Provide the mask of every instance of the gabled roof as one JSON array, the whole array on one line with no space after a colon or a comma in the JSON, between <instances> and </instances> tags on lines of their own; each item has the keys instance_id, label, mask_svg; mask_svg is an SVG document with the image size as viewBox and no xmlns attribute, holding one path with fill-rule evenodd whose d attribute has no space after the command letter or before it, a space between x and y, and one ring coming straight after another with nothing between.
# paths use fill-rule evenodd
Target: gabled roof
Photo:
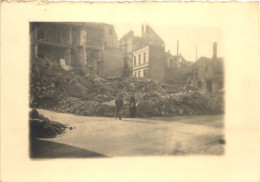
<instances>
[{"instance_id":1,"label":"gabled roof","mask_svg":"<svg viewBox=\"0 0 260 182\"><path fill-rule=\"evenodd\" d=\"M146 34L153 33L156 37L158 40L159 41L163 42L164 44L164 42L160 36L152 29L150 25L147 24L146 27L146 32L143 32ZM149 31L150 31L150 32L149 33Z\"/></svg>"},{"instance_id":2,"label":"gabled roof","mask_svg":"<svg viewBox=\"0 0 260 182\"><path fill-rule=\"evenodd\" d=\"M123 36L120 40L121 42L121 40L130 38L134 36L134 32L132 30L130 31Z\"/></svg>"}]
</instances>

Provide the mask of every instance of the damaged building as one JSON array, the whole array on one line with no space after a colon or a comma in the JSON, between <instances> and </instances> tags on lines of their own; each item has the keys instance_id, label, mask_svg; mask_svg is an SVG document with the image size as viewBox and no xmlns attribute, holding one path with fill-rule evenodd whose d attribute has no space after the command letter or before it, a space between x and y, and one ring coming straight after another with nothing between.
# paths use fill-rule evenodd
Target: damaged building
<instances>
[{"instance_id":1,"label":"damaged building","mask_svg":"<svg viewBox=\"0 0 260 182\"><path fill-rule=\"evenodd\" d=\"M197 89L201 92L210 93L215 93L223 88L224 80L223 59L218 57L217 56L217 43L213 43L213 54L212 58L200 57L195 63L187 60L179 52L179 41L177 41L177 55L172 55L169 51L165 53L165 46L164 42L156 32L148 25L143 24L142 27L142 33L141 37L135 36L133 31L129 32L120 39L120 48L123 53L124 61L128 66L131 73L132 77L139 78L147 77L155 80L160 81L172 83L178 83L192 86L192 87Z\"/></svg>"},{"instance_id":2,"label":"damaged building","mask_svg":"<svg viewBox=\"0 0 260 182\"><path fill-rule=\"evenodd\" d=\"M167 64L165 72L165 81L173 83L180 82L186 82L189 78L191 75L192 68L193 62L189 61L188 61L180 54L178 54L174 56L169 52L167 53L166 54L166 64Z\"/></svg>"},{"instance_id":3,"label":"damaged building","mask_svg":"<svg viewBox=\"0 0 260 182\"><path fill-rule=\"evenodd\" d=\"M144 41L141 37L135 36L133 31L130 31L122 37L119 42L120 45L119 46L123 55L123 58L124 66L128 68L128 70L124 70L129 72L127 74L126 72L126 77L132 75L132 68L133 62L132 64L133 58L133 53L134 51L143 47L146 45Z\"/></svg>"},{"instance_id":4,"label":"damaged building","mask_svg":"<svg viewBox=\"0 0 260 182\"><path fill-rule=\"evenodd\" d=\"M133 53L133 68L132 66L133 73L133 77L137 78L141 78L145 77L153 79L159 81L163 81L165 76L165 70L166 66L164 48L157 47L155 46L150 45L146 47L145 47L134 52Z\"/></svg>"},{"instance_id":5,"label":"damaged building","mask_svg":"<svg viewBox=\"0 0 260 182\"><path fill-rule=\"evenodd\" d=\"M124 62L129 68L130 72L130 76L138 78L147 77L160 81L164 79L165 59L165 43L155 31L147 24L143 24L141 30L141 37L135 36L133 31L129 32L120 39L120 47L123 53Z\"/></svg>"},{"instance_id":6,"label":"damaged building","mask_svg":"<svg viewBox=\"0 0 260 182\"><path fill-rule=\"evenodd\" d=\"M128 68L129 68L130 72L129 76L141 77L143 77L143 73L144 69L139 70L140 65L137 63L139 63L139 55L135 55L140 53L137 52L142 52L142 50L146 47L148 47L148 49L154 49L159 48L160 56L162 52L164 52L165 47L165 43L164 42L156 32L152 29L150 25L146 24L143 24L141 28L141 37L137 36L135 36L133 31L131 31L126 34L119 41L121 52L122 50L124 63L127 64ZM145 55L140 56L140 63L143 62L143 56ZM136 66L134 63L134 56L136 56ZM149 62L149 57L148 53L146 53L148 57L147 58L147 62ZM138 74L140 70L140 76ZM138 64L138 68L137 67Z\"/></svg>"},{"instance_id":7,"label":"damaged building","mask_svg":"<svg viewBox=\"0 0 260 182\"><path fill-rule=\"evenodd\" d=\"M61 66L67 69L72 66L87 67L92 69L101 75L106 76L118 76L122 74L123 63L122 62L123 56L119 48L118 39L113 25L101 23L91 23L85 22L81 23L75 22L71 23L63 22L65 23L47 22L35 22L30 25L31 45L31 58L46 59L61 64Z\"/></svg>"},{"instance_id":8,"label":"damaged building","mask_svg":"<svg viewBox=\"0 0 260 182\"><path fill-rule=\"evenodd\" d=\"M199 58L193 65L193 82L195 87L199 89L199 91L206 93L215 93L221 91L224 87L224 63L223 58L217 57L217 43L213 43L213 54L212 58L202 57Z\"/></svg>"},{"instance_id":9,"label":"damaged building","mask_svg":"<svg viewBox=\"0 0 260 182\"><path fill-rule=\"evenodd\" d=\"M167 66L165 72L165 81L167 82L174 83L187 82L187 80L189 80L191 75L193 62L189 61L186 60L179 51L179 40L177 40L177 52L175 56L173 56L169 50L166 54L166 58Z\"/></svg>"},{"instance_id":10,"label":"damaged building","mask_svg":"<svg viewBox=\"0 0 260 182\"><path fill-rule=\"evenodd\" d=\"M215 93L224 88L224 75L223 62L223 58L217 57L217 43L213 43L213 54L212 58L200 57L196 62L192 62L188 61L180 54L178 54L178 45L177 48L177 56L172 56L169 52L167 58L167 67L165 81L175 83L181 82L186 84L184 85L191 85L199 91L205 93Z\"/></svg>"}]
</instances>

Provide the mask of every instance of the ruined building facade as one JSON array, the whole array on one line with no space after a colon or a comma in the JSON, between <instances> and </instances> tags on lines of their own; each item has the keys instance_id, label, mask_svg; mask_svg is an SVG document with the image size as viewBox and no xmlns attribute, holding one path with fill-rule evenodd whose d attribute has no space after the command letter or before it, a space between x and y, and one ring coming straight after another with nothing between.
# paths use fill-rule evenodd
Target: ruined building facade
<instances>
[{"instance_id":1,"label":"ruined building facade","mask_svg":"<svg viewBox=\"0 0 260 182\"><path fill-rule=\"evenodd\" d=\"M212 58L201 57L195 62L187 61L179 52L179 41L177 41L177 55L172 55L169 51L165 53L165 46L164 42L156 32L148 25L142 25L142 33L141 37L134 36L134 32L130 31L120 39L120 47L123 53L124 62L128 64L131 71L132 77L138 78L142 78L147 77L159 81L164 81L168 82L185 84L185 86L190 85L198 89L198 91L206 93L215 93L223 89L224 85L224 72L223 59L217 56L217 43L213 43L213 54Z\"/></svg>"},{"instance_id":2,"label":"ruined building facade","mask_svg":"<svg viewBox=\"0 0 260 182\"><path fill-rule=\"evenodd\" d=\"M188 84L192 84L195 89L196 87L198 91L205 93L214 93L218 92L224 88L224 63L223 58L217 57L217 43L213 43L213 54L212 58L201 57L195 62L191 62L184 59L181 54L173 56L168 52L167 61L167 65L165 81L170 82L176 83L180 82Z\"/></svg>"},{"instance_id":3,"label":"ruined building facade","mask_svg":"<svg viewBox=\"0 0 260 182\"><path fill-rule=\"evenodd\" d=\"M165 67L165 61L164 56L165 46L164 42L156 32L148 25L143 24L141 29L142 34L141 37L135 36L133 31L129 32L120 39L120 48L123 53L124 61L128 65L130 72L130 76L135 77L148 77L153 78L157 80L162 80L163 78L159 70L163 70ZM159 69L156 71L154 70Z\"/></svg>"},{"instance_id":4,"label":"ruined building facade","mask_svg":"<svg viewBox=\"0 0 260 182\"><path fill-rule=\"evenodd\" d=\"M206 93L215 93L221 91L224 87L224 63L223 58L217 57L217 43L213 43L213 54L212 58L200 57L193 65L193 82L195 87L200 91Z\"/></svg>"},{"instance_id":5,"label":"ruined building facade","mask_svg":"<svg viewBox=\"0 0 260 182\"><path fill-rule=\"evenodd\" d=\"M153 79L159 81L163 81L165 77L165 70L166 66L164 48L150 45L148 46L138 50L133 53L133 68L132 66L133 73L133 77L137 78L141 78L145 77Z\"/></svg>"},{"instance_id":6,"label":"ruined building facade","mask_svg":"<svg viewBox=\"0 0 260 182\"><path fill-rule=\"evenodd\" d=\"M165 80L168 82L176 83L179 82L186 82L189 78L191 74L193 62L187 61L181 54L173 56L169 52L167 53L166 64L167 64L165 72Z\"/></svg>"},{"instance_id":7,"label":"ruined building facade","mask_svg":"<svg viewBox=\"0 0 260 182\"><path fill-rule=\"evenodd\" d=\"M142 38L137 36L134 36L134 32L132 31L130 31L121 38L119 42L119 46L123 55L123 60L128 66L131 71L132 67L133 53L136 49L137 50L146 46L146 44Z\"/></svg>"},{"instance_id":8,"label":"ruined building facade","mask_svg":"<svg viewBox=\"0 0 260 182\"><path fill-rule=\"evenodd\" d=\"M55 23L35 22L30 25L31 43L31 58L48 59L48 60L69 66L89 67L101 75L110 76L118 70L122 70L123 65L122 62L122 55L118 46L118 40L113 25L98 23Z\"/></svg>"}]
</instances>

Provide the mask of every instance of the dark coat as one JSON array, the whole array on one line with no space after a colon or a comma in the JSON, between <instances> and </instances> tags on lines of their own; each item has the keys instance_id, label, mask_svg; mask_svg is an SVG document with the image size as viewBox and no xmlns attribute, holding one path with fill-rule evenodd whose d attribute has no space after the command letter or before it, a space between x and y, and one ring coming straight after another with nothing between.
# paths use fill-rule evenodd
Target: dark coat
<instances>
[{"instance_id":1,"label":"dark coat","mask_svg":"<svg viewBox=\"0 0 260 182\"><path fill-rule=\"evenodd\" d=\"M122 98L118 98L115 100L116 108L118 109L122 109L123 105L123 101Z\"/></svg>"},{"instance_id":2,"label":"dark coat","mask_svg":"<svg viewBox=\"0 0 260 182\"><path fill-rule=\"evenodd\" d=\"M136 104L135 99L132 95L130 98L130 108L136 108Z\"/></svg>"}]
</instances>

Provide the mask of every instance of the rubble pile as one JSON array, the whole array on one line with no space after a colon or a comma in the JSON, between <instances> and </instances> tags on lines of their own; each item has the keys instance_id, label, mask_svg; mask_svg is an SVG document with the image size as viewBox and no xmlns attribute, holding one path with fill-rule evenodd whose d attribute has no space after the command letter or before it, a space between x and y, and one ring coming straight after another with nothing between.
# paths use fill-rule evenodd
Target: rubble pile
<instances>
[{"instance_id":1,"label":"rubble pile","mask_svg":"<svg viewBox=\"0 0 260 182\"><path fill-rule=\"evenodd\" d=\"M32 61L31 70L30 91L30 103L31 107L47 108L51 109L53 105L54 105L65 96L64 91L64 87L67 83L67 79L69 79L69 77L65 70L62 70L59 66L59 65L52 63L50 61L42 59L41 60L37 59Z\"/></svg>"},{"instance_id":2,"label":"rubble pile","mask_svg":"<svg viewBox=\"0 0 260 182\"><path fill-rule=\"evenodd\" d=\"M112 100L114 97L108 96L112 93L111 89L104 85L102 81L103 78L97 75L92 70L88 70L88 75L80 68L74 68L69 71L66 71L61 68L59 64L53 63L52 61L44 59L37 59L32 61L31 73L30 94L31 95L30 102L31 107L46 108L54 110L56 109L58 103L63 100L67 100L68 97L72 97L79 98L85 100L106 101Z\"/></svg>"},{"instance_id":3,"label":"rubble pile","mask_svg":"<svg viewBox=\"0 0 260 182\"><path fill-rule=\"evenodd\" d=\"M202 95L198 93L192 87L188 87L183 83L166 84L147 79L136 79L130 78L126 79L114 78L103 78L89 68L73 68L68 71L63 70L59 65L47 60L36 60L32 62L31 97L31 107L36 108L50 109L55 111L80 115L93 116L101 116L110 117L114 116L114 102L116 94L122 94L124 102L123 117L129 117L129 99L132 94L135 95L137 106L137 117L158 116L192 115L199 114L223 113L223 95Z\"/></svg>"},{"instance_id":4,"label":"rubble pile","mask_svg":"<svg viewBox=\"0 0 260 182\"><path fill-rule=\"evenodd\" d=\"M90 100L86 100L72 97L68 97L70 98L64 99L58 103L57 107L55 109L56 111L66 113L70 113L78 115L92 116L96 116L113 117L114 115L114 108L115 107L104 104L101 102Z\"/></svg>"},{"instance_id":5,"label":"rubble pile","mask_svg":"<svg viewBox=\"0 0 260 182\"><path fill-rule=\"evenodd\" d=\"M66 126L60 123L51 121L47 118L39 114L37 110L35 109L33 109L30 113L30 137L41 138L57 137L55 136L62 133L65 131Z\"/></svg>"},{"instance_id":6,"label":"rubble pile","mask_svg":"<svg viewBox=\"0 0 260 182\"><path fill-rule=\"evenodd\" d=\"M204 96L196 92L180 92L178 93L159 97L161 98L156 98L149 100L144 101L140 103L137 107L137 116L141 117L154 116L166 116L187 115L208 114L213 114L222 113L221 108L223 108L223 102L218 100L214 96L210 97L208 96Z\"/></svg>"}]
</instances>

